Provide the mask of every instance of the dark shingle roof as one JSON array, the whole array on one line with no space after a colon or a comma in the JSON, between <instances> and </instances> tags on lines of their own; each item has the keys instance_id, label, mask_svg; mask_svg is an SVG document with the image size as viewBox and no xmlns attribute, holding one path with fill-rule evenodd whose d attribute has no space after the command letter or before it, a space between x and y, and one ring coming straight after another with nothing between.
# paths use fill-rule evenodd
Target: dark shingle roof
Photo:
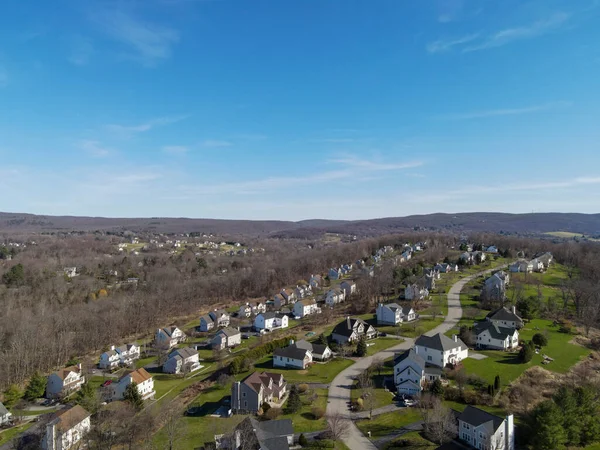
<instances>
[{"instance_id":1,"label":"dark shingle roof","mask_svg":"<svg viewBox=\"0 0 600 450\"><path fill-rule=\"evenodd\" d=\"M521 322L522 320L518 315L509 310L504 307L501 307L496 310L489 313L486 317L491 320L517 321Z\"/></svg>"},{"instance_id":2,"label":"dark shingle roof","mask_svg":"<svg viewBox=\"0 0 600 450\"><path fill-rule=\"evenodd\" d=\"M290 358L298 360L303 360L305 357L308 350L306 349L296 347L296 345L291 345L284 348L276 348L274 351L274 355L284 357Z\"/></svg>"},{"instance_id":3,"label":"dark shingle roof","mask_svg":"<svg viewBox=\"0 0 600 450\"><path fill-rule=\"evenodd\" d=\"M296 342L294 345L299 348L309 350L313 353L316 354L321 355L325 352L328 347L327 345L318 344L314 344L307 341L303 339Z\"/></svg>"},{"instance_id":4,"label":"dark shingle roof","mask_svg":"<svg viewBox=\"0 0 600 450\"><path fill-rule=\"evenodd\" d=\"M411 360L418 364L421 367L425 367L425 360L421 356L416 353L414 349L411 349L396 355L393 362L394 366L407 359Z\"/></svg>"},{"instance_id":5,"label":"dark shingle roof","mask_svg":"<svg viewBox=\"0 0 600 450\"><path fill-rule=\"evenodd\" d=\"M198 355L198 352L192 348L188 347L177 349L169 353L168 357L171 358L178 356L182 357L182 358L186 359L193 356Z\"/></svg>"},{"instance_id":6,"label":"dark shingle roof","mask_svg":"<svg viewBox=\"0 0 600 450\"><path fill-rule=\"evenodd\" d=\"M491 422L492 427L495 432L504 422L504 418L502 418L472 406L467 406L463 412L458 416L458 419L467 423L475 427Z\"/></svg>"},{"instance_id":7,"label":"dark shingle roof","mask_svg":"<svg viewBox=\"0 0 600 450\"><path fill-rule=\"evenodd\" d=\"M489 321L481 322L475 324L473 330L475 335L479 335L485 331L488 330L492 338L495 339L505 340L509 336L513 336L516 330L513 328L501 327Z\"/></svg>"},{"instance_id":8,"label":"dark shingle roof","mask_svg":"<svg viewBox=\"0 0 600 450\"><path fill-rule=\"evenodd\" d=\"M290 419L263 421L259 421L252 417L247 417L235 429L242 432L245 440L244 445L245 448L256 450L260 449L269 450L289 450L287 437L294 434L292 423Z\"/></svg>"},{"instance_id":9,"label":"dark shingle roof","mask_svg":"<svg viewBox=\"0 0 600 450\"><path fill-rule=\"evenodd\" d=\"M365 333L371 327L368 323L361 319L357 318L352 318L348 317L337 325L332 332L339 335L348 337L352 335L354 328L361 324L365 327Z\"/></svg>"},{"instance_id":10,"label":"dark shingle roof","mask_svg":"<svg viewBox=\"0 0 600 450\"><path fill-rule=\"evenodd\" d=\"M9 414L9 412L4 405L0 401L0 416L3 416Z\"/></svg>"},{"instance_id":11,"label":"dark shingle roof","mask_svg":"<svg viewBox=\"0 0 600 450\"><path fill-rule=\"evenodd\" d=\"M448 351L461 346L461 349L466 349L468 348L461 339L457 338L457 342L440 333L435 335L430 337L425 335L421 335L415 342L415 345L423 346L429 348L441 351Z\"/></svg>"},{"instance_id":12,"label":"dark shingle roof","mask_svg":"<svg viewBox=\"0 0 600 450\"><path fill-rule=\"evenodd\" d=\"M227 337L231 337L237 335L237 334L241 334L240 331L234 328L230 327L226 327L218 331L217 334L223 334L227 336Z\"/></svg>"}]
</instances>

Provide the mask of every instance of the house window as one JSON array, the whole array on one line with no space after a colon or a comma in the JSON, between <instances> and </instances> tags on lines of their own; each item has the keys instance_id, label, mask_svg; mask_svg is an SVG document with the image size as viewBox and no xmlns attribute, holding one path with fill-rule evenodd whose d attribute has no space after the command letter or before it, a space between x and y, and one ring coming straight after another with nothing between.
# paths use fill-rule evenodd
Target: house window
<instances>
[{"instance_id":1,"label":"house window","mask_svg":"<svg viewBox=\"0 0 600 450\"><path fill-rule=\"evenodd\" d=\"M247 407L247 401L244 401L244 407Z\"/></svg>"},{"instance_id":2,"label":"house window","mask_svg":"<svg viewBox=\"0 0 600 450\"><path fill-rule=\"evenodd\" d=\"M428 356L428 361L432 361L432 356Z\"/></svg>"},{"instance_id":3,"label":"house window","mask_svg":"<svg viewBox=\"0 0 600 450\"><path fill-rule=\"evenodd\" d=\"M242 393L242 397L246 397L246 393L244 393L246 392Z\"/></svg>"}]
</instances>

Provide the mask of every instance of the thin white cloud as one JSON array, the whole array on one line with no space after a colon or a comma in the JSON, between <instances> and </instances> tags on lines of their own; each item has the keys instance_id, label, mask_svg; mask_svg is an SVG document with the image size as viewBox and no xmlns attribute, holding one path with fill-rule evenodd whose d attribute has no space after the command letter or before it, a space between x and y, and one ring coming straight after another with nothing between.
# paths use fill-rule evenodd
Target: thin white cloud
<instances>
[{"instance_id":1,"label":"thin white cloud","mask_svg":"<svg viewBox=\"0 0 600 450\"><path fill-rule=\"evenodd\" d=\"M571 14L563 12L557 12L548 18L540 20L528 25L504 29L491 34L483 35L480 33L467 35L456 39L441 39L428 44L426 48L429 53L438 53L452 50L458 48L464 53L500 47L516 41L526 40L541 36L560 29L571 18Z\"/></svg>"},{"instance_id":2,"label":"thin white cloud","mask_svg":"<svg viewBox=\"0 0 600 450\"><path fill-rule=\"evenodd\" d=\"M184 115L180 116L176 116L156 118L137 125L128 125L112 124L106 125L106 129L112 132L124 135L129 135L146 132L151 130L154 128L171 124L178 122L187 118L189 116Z\"/></svg>"},{"instance_id":3,"label":"thin white cloud","mask_svg":"<svg viewBox=\"0 0 600 450\"><path fill-rule=\"evenodd\" d=\"M7 70L1 66L0 67L0 88L3 88L8 86L9 82L9 76Z\"/></svg>"},{"instance_id":4,"label":"thin white cloud","mask_svg":"<svg viewBox=\"0 0 600 450\"><path fill-rule=\"evenodd\" d=\"M548 103L537 105L533 105L528 107L516 108L497 109L478 111L468 113L450 114L436 117L443 120L465 120L483 118L502 116L520 115L533 113L570 106L573 103L567 102L554 102L552 103Z\"/></svg>"},{"instance_id":5,"label":"thin white cloud","mask_svg":"<svg viewBox=\"0 0 600 450\"><path fill-rule=\"evenodd\" d=\"M162 148L163 152L174 155L181 155L185 154L189 151L189 147L185 146L175 145L171 145L169 146L165 146Z\"/></svg>"},{"instance_id":6,"label":"thin white cloud","mask_svg":"<svg viewBox=\"0 0 600 450\"><path fill-rule=\"evenodd\" d=\"M115 151L110 148L103 146L99 141L95 140L83 140L78 143L78 147L89 155L93 157L100 158L105 157L109 155Z\"/></svg>"},{"instance_id":7,"label":"thin white cloud","mask_svg":"<svg viewBox=\"0 0 600 450\"><path fill-rule=\"evenodd\" d=\"M438 53L448 51L453 49L454 47L463 45L473 41L479 38L479 34L470 34L458 38L446 40L442 39L429 43L426 48L429 53Z\"/></svg>"},{"instance_id":8,"label":"thin white cloud","mask_svg":"<svg viewBox=\"0 0 600 450\"><path fill-rule=\"evenodd\" d=\"M376 162L351 156L328 160L329 162L339 164L351 168L372 171L379 171L400 170L418 167L422 166L424 163L420 161L415 161L403 163L388 163Z\"/></svg>"},{"instance_id":9,"label":"thin white cloud","mask_svg":"<svg viewBox=\"0 0 600 450\"><path fill-rule=\"evenodd\" d=\"M82 36L76 36L71 39L70 45L70 53L67 59L69 62L75 65L81 66L85 65L89 62L90 58L94 51L93 45L89 39Z\"/></svg>"},{"instance_id":10,"label":"thin white cloud","mask_svg":"<svg viewBox=\"0 0 600 450\"><path fill-rule=\"evenodd\" d=\"M201 145L202 147L211 148L217 148L228 147L233 145L231 142L223 140L213 140L209 139L202 142Z\"/></svg>"},{"instance_id":11,"label":"thin white cloud","mask_svg":"<svg viewBox=\"0 0 600 450\"><path fill-rule=\"evenodd\" d=\"M176 30L160 25L153 24L136 17L121 10L95 12L92 18L109 37L118 42L127 49L127 57L137 61L147 67L152 67L169 58L172 52L172 46L179 41L179 34Z\"/></svg>"}]
</instances>

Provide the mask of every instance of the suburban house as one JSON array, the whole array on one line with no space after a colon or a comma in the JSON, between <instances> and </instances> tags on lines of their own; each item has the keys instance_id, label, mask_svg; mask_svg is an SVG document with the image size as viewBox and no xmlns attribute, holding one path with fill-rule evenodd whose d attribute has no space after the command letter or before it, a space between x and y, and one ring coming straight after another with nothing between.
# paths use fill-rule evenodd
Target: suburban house
<instances>
[{"instance_id":1,"label":"suburban house","mask_svg":"<svg viewBox=\"0 0 600 450\"><path fill-rule=\"evenodd\" d=\"M357 287L356 283L352 280L345 280L340 284L340 288L345 292L345 296L347 297L351 295L356 293L357 289Z\"/></svg>"},{"instance_id":2,"label":"suburban house","mask_svg":"<svg viewBox=\"0 0 600 450\"><path fill-rule=\"evenodd\" d=\"M412 257L412 251L410 248L409 250L405 250L401 255L401 257L405 262L409 261Z\"/></svg>"},{"instance_id":3,"label":"suburban house","mask_svg":"<svg viewBox=\"0 0 600 450\"><path fill-rule=\"evenodd\" d=\"M214 321L216 327L225 327L229 326L230 322L230 316L225 310L221 309L218 310L214 309L216 310L210 312L209 315L213 320L213 323Z\"/></svg>"},{"instance_id":4,"label":"suburban house","mask_svg":"<svg viewBox=\"0 0 600 450\"><path fill-rule=\"evenodd\" d=\"M428 273L426 273L423 277L423 283L425 287L428 291L432 291L436 286L436 284L435 279L436 281L435 274L432 272Z\"/></svg>"},{"instance_id":5,"label":"suburban house","mask_svg":"<svg viewBox=\"0 0 600 450\"><path fill-rule=\"evenodd\" d=\"M328 272L328 275L331 280L337 280L341 278L342 276L342 272L340 268L330 268Z\"/></svg>"},{"instance_id":6,"label":"suburban house","mask_svg":"<svg viewBox=\"0 0 600 450\"><path fill-rule=\"evenodd\" d=\"M325 300L325 303L329 306L333 306L344 301L346 296L346 292L339 287L335 288L331 289L327 292Z\"/></svg>"},{"instance_id":7,"label":"suburban house","mask_svg":"<svg viewBox=\"0 0 600 450\"><path fill-rule=\"evenodd\" d=\"M215 322L212 317L208 314L204 314L200 319L200 325L199 330L203 332L207 332L212 330L215 326Z\"/></svg>"},{"instance_id":8,"label":"suburban house","mask_svg":"<svg viewBox=\"0 0 600 450\"><path fill-rule=\"evenodd\" d=\"M303 339L298 341L294 344L296 347L301 348L308 350L312 353L313 360L326 361L330 359L333 355L331 349L326 345L311 343Z\"/></svg>"},{"instance_id":9,"label":"suburban house","mask_svg":"<svg viewBox=\"0 0 600 450\"><path fill-rule=\"evenodd\" d=\"M443 370L439 367L428 365L423 357L417 353L417 349L411 349L399 354L394 357L394 381L398 394L417 395L425 388L426 384L440 378Z\"/></svg>"},{"instance_id":10,"label":"suburban house","mask_svg":"<svg viewBox=\"0 0 600 450\"><path fill-rule=\"evenodd\" d=\"M312 288L308 285L298 285L295 290L296 298L301 299L312 295Z\"/></svg>"},{"instance_id":11,"label":"suburban house","mask_svg":"<svg viewBox=\"0 0 600 450\"><path fill-rule=\"evenodd\" d=\"M346 275L350 274L352 272L353 268L352 264L343 264L341 268L343 274Z\"/></svg>"},{"instance_id":12,"label":"suburban house","mask_svg":"<svg viewBox=\"0 0 600 450\"><path fill-rule=\"evenodd\" d=\"M503 418L489 413L478 408L469 405L458 416L458 438L462 443L466 444L475 449L514 450L515 446L514 439L514 419L512 414Z\"/></svg>"},{"instance_id":13,"label":"suburban house","mask_svg":"<svg viewBox=\"0 0 600 450\"><path fill-rule=\"evenodd\" d=\"M287 315L273 312L268 312L257 315L254 321L254 328L258 331L266 330L271 331L275 329L284 328L288 327L289 320Z\"/></svg>"},{"instance_id":14,"label":"suburban house","mask_svg":"<svg viewBox=\"0 0 600 450\"><path fill-rule=\"evenodd\" d=\"M543 272L545 268L544 263L540 260L536 258L537 259L533 259L530 263L532 266L533 273L534 272Z\"/></svg>"},{"instance_id":15,"label":"suburban house","mask_svg":"<svg viewBox=\"0 0 600 450\"><path fill-rule=\"evenodd\" d=\"M112 400L121 400L124 398L124 394L128 386L133 383L136 383L137 389L143 400L146 400L154 397L155 393L154 388L154 382L152 377L143 367L127 374L120 378L117 382L113 382L111 385L112 390L111 395Z\"/></svg>"},{"instance_id":16,"label":"suburban house","mask_svg":"<svg viewBox=\"0 0 600 450\"><path fill-rule=\"evenodd\" d=\"M409 322L415 320L417 316L413 308L409 305L405 306L401 306L396 303L384 304L380 303L376 310L377 325L396 325L402 322Z\"/></svg>"},{"instance_id":17,"label":"suburban house","mask_svg":"<svg viewBox=\"0 0 600 450\"><path fill-rule=\"evenodd\" d=\"M279 293L280 294L275 294L274 299L273 306L277 309L279 309L284 306L288 304L288 302L286 298L281 294Z\"/></svg>"},{"instance_id":18,"label":"suburban house","mask_svg":"<svg viewBox=\"0 0 600 450\"><path fill-rule=\"evenodd\" d=\"M546 269L549 267L553 260L553 256L551 253L547 252L537 257L536 258L536 259L544 264L544 268Z\"/></svg>"},{"instance_id":19,"label":"suburban house","mask_svg":"<svg viewBox=\"0 0 600 450\"><path fill-rule=\"evenodd\" d=\"M321 275L312 275L311 273L311 276L309 280L309 284L313 289L317 289L321 287L323 283L322 284L322 279Z\"/></svg>"},{"instance_id":20,"label":"suburban house","mask_svg":"<svg viewBox=\"0 0 600 450\"><path fill-rule=\"evenodd\" d=\"M361 336L365 336L367 340L377 337L377 332L375 328L363 320L358 318L352 318L348 317L338 324L332 331L332 339L336 342L342 344L349 342L356 342Z\"/></svg>"},{"instance_id":21,"label":"suburban house","mask_svg":"<svg viewBox=\"0 0 600 450\"><path fill-rule=\"evenodd\" d=\"M213 349L221 350L227 348L234 347L241 344L241 332L234 328L226 327L219 330L215 335L211 341L211 345Z\"/></svg>"},{"instance_id":22,"label":"suburban house","mask_svg":"<svg viewBox=\"0 0 600 450\"><path fill-rule=\"evenodd\" d=\"M140 358L141 350L140 346L134 343L130 343L117 347L114 350L119 354L121 364L126 366L132 364L136 360Z\"/></svg>"},{"instance_id":23,"label":"suburban house","mask_svg":"<svg viewBox=\"0 0 600 450\"><path fill-rule=\"evenodd\" d=\"M155 343L157 347L167 349L174 347L185 340L186 336L177 326L167 327L158 329L155 335Z\"/></svg>"},{"instance_id":24,"label":"suburban house","mask_svg":"<svg viewBox=\"0 0 600 450\"><path fill-rule=\"evenodd\" d=\"M446 273L457 272L458 270L458 266L459 265L446 263L442 263L435 266L433 268L441 273Z\"/></svg>"},{"instance_id":25,"label":"suburban house","mask_svg":"<svg viewBox=\"0 0 600 450\"><path fill-rule=\"evenodd\" d=\"M74 448L79 448L78 444L89 431L91 426L90 415L85 409L78 405L68 408L56 412L46 426L46 432L42 438L41 447L45 450L66 450Z\"/></svg>"},{"instance_id":26,"label":"suburban house","mask_svg":"<svg viewBox=\"0 0 600 450\"><path fill-rule=\"evenodd\" d=\"M514 349L518 346L519 338L519 333L515 327L504 327L498 326L495 322L487 321L476 323L473 329L473 332L476 337L476 347L481 348L503 350L509 350Z\"/></svg>"},{"instance_id":27,"label":"suburban house","mask_svg":"<svg viewBox=\"0 0 600 450\"><path fill-rule=\"evenodd\" d=\"M0 404L0 426L6 425L12 422L12 415L2 403L1 401Z\"/></svg>"},{"instance_id":28,"label":"suburban house","mask_svg":"<svg viewBox=\"0 0 600 450\"><path fill-rule=\"evenodd\" d=\"M293 342L289 346L282 348L275 348L273 355L273 368L281 367L299 369L303 370L313 362L312 352L304 348L297 347Z\"/></svg>"},{"instance_id":29,"label":"suburban house","mask_svg":"<svg viewBox=\"0 0 600 450\"><path fill-rule=\"evenodd\" d=\"M523 259L520 259L509 266L509 271L515 273L529 273L533 272L534 266L532 262L527 261Z\"/></svg>"},{"instance_id":30,"label":"suburban house","mask_svg":"<svg viewBox=\"0 0 600 450\"><path fill-rule=\"evenodd\" d=\"M107 370L111 370L119 367L120 363L120 359L119 355L115 350L115 346L111 346L110 350L107 351L101 354L98 366L101 369Z\"/></svg>"},{"instance_id":31,"label":"suburban house","mask_svg":"<svg viewBox=\"0 0 600 450\"><path fill-rule=\"evenodd\" d=\"M68 277L69 278L75 277L79 275L77 271L77 267L64 267L63 270L64 275Z\"/></svg>"},{"instance_id":32,"label":"suburban house","mask_svg":"<svg viewBox=\"0 0 600 450\"><path fill-rule=\"evenodd\" d=\"M296 293L291 289L282 289L280 293L284 298L288 304L294 302L296 299Z\"/></svg>"},{"instance_id":33,"label":"suburban house","mask_svg":"<svg viewBox=\"0 0 600 450\"><path fill-rule=\"evenodd\" d=\"M402 307L403 321L404 322L410 322L415 320L419 317L418 316L413 308L409 305Z\"/></svg>"},{"instance_id":34,"label":"suburban house","mask_svg":"<svg viewBox=\"0 0 600 450\"><path fill-rule=\"evenodd\" d=\"M455 335L452 340L443 334L439 333L433 336L421 335L415 342L415 352L422 357L427 364L434 365L438 367L444 368L449 365L454 365L459 363L464 359L468 357L468 348L464 342Z\"/></svg>"},{"instance_id":35,"label":"suburban house","mask_svg":"<svg viewBox=\"0 0 600 450\"><path fill-rule=\"evenodd\" d=\"M259 421L252 417L247 417L241 423L236 426L231 435L215 435L216 449L239 450L243 449L288 450L294 445L294 431L291 419Z\"/></svg>"},{"instance_id":36,"label":"suburban house","mask_svg":"<svg viewBox=\"0 0 600 450\"><path fill-rule=\"evenodd\" d=\"M495 273L491 276L485 280L482 292L483 296L489 299L496 299L500 300L504 299L507 287L509 283L509 274L503 271L500 271Z\"/></svg>"},{"instance_id":37,"label":"suburban house","mask_svg":"<svg viewBox=\"0 0 600 450\"><path fill-rule=\"evenodd\" d=\"M50 375L47 380L46 395L49 398L59 398L67 396L72 393L79 390L85 381L85 377L83 376L81 364L64 368L59 370Z\"/></svg>"},{"instance_id":38,"label":"suburban house","mask_svg":"<svg viewBox=\"0 0 600 450\"><path fill-rule=\"evenodd\" d=\"M305 299L297 301L294 305L293 312L295 317L299 317L301 318L315 313L319 311L319 309L315 299Z\"/></svg>"},{"instance_id":39,"label":"suburban house","mask_svg":"<svg viewBox=\"0 0 600 450\"><path fill-rule=\"evenodd\" d=\"M469 251L464 253L459 256L459 260L460 260L467 264L478 264L485 261L486 257L485 253L484 253L480 251L476 251L472 252Z\"/></svg>"},{"instance_id":40,"label":"suburban house","mask_svg":"<svg viewBox=\"0 0 600 450\"><path fill-rule=\"evenodd\" d=\"M247 303L245 304L240 306L240 308L238 314L239 317L244 317L249 318L252 314L252 307Z\"/></svg>"},{"instance_id":41,"label":"suburban house","mask_svg":"<svg viewBox=\"0 0 600 450\"><path fill-rule=\"evenodd\" d=\"M168 360L163 364L163 372L166 373L176 374L183 373L190 373L200 369L202 367L199 362L199 357L198 353L195 349L188 347L173 350L168 356Z\"/></svg>"},{"instance_id":42,"label":"suburban house","mask_svg":"<svg viewBox=\"0 0 600 450\"><path fill-rule=\"evenodd\" d=\"M498 252L498 248L495 246L490 246L485 249L485 251L488 253L497 254Z\"/></svg>"},{"instance_id":43,"label":"suburban house","mask_svg":"<svg viewBox=\"0 0 600 450\"><path fill-rule=\"evenodd\" d=\"M427 288L416 283L406 285L404 296L406 300L423 300L429 296L429 292Z\"/></svg>"},{"instance_id":44,"label":"suburban house","mask_svg":"<svg viewBox=\"0 0 600 450\"><path fill-rule=\"evenodd\" d=\"M508 309L505 307L501 307L491 312L486 316L486 320L491 322L501 327L521 329L523 326L523 320L517 315L515 306L513 306L512 309Z\"/></svg>"},{"instance_id":45,"label":"suburban house","mask_svg":"<svg viewBox=\"0 0 600 450\"><path fill-rule=\"evenodd\" d=\"M231 407L233 412L242 414L257 413L260 408L265 402L269 403L276 399L281 399L286 395L287 384L281 374L265 372L255 372L246 377L242 381L234 382L232 386Z\"/></svg>"},{"instance_id":46,"label":"suburban house","mask_svg":"<svg viewBox=\"0 0 600 450\"><path fill-rule=\"evenodd\" d=\"M430 276L434 279L439 279L441 278L441 274L439 270L435 267L431 268L430 266L429 268L425 268L423 269L425 277L426 276Z\"/></svg>"},{"instance_id":47,"label":"suburban house","mask_svg":"<svg viewBox=\"0 0 600 450\"><path fill-rule=\"evenodd\" d=\"M252 314L256 315L267 312L266 311L266 303L262 302L258 302L254 305L252 305Z\"/></svg>"}]
</instances>

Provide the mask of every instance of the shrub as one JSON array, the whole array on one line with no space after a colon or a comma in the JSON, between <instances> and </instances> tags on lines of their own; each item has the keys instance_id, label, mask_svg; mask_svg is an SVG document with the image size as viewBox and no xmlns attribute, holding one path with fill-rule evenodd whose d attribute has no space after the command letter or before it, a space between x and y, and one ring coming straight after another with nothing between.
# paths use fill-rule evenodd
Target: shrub
<instances>
[{"instance_id":1,"label":"shrub","mask_svg":"<svg viewBox=\"0 0 600 450\"><path fill-rule=\"evenodd\" d=\"M527 342L529 343L524 343L519 353L519 360L523 363L527 363L531 361L535 352L532 342Z\"/></svg>"},{"instance_id":2,"label":"shrub","mask_svg":"<svg viewBox=\"0 0 600 450\"><path fill-rule=\"evenodd\" d=\"M444 393L444 388L440 379L437 379L432 383L431 388L431 393L436 396L439 397L443 397Z\"/></svg>"},{"instance_id":3,"label":"shrub","mask_svg":"<svg viewBox=\"0 0 600 450\"><path fill-rule=\"evenodd\" d=\"M559 332L567 334L571 334L573 330L573 326L571 322L566 320L562 321L561 321L559 325Z\"/></svg>"},{"instance_id":4,"label":"shrub","mask_svg":"<svg viewBox=\"0 0 600 450\"><path fill-rule=\"evenodd\" d=\"M266 402L264 402L261 406L263 413L267 413L271 408L271 406Z\"/></svg>"},{"instance_id":5,"label":"shrub","mask_svg":"<svg viewBox=\"0 0 600 450\"><path fill-rule=\"evenodd\" d=\"M308 384L300 384L298 387L298 392L302 394L308 391L309 389L309 388Z\"/></svg>"},{"instance_id":6,"label":"shrub","mask_svg":"<svg viewBox=\"0 0 600 450\"><path fill-rule=\"evenodd\" d=\"M470 374L467 379L467 383L477 389L482 390L486 389L488 384L486 380L478 375L474 374Z\"/></svg>"},{"instance_id":7,"label":"shrub","mask_svg":"<svg viewBox=\"0 0 600 450\"><path fill-rule=\"evenodd\" d=\"M540 347L543 347L548 345L548 337L541 333L536 333L532 338L532 342L536 345Z\"/></svg>"},{"instance_id":8,"label":"shrub","mask_svg":"<svg viewBox=\"0 0 600 450\"><path fill-rule=\"evenodd\" d=\"M445 388L444 393L444 399L448 401L461 401L462 399L462 395L459 389L455 387L450 387L450 386Z\"/></svg>"},{"instance_id":9,"label":"shrub","mask_svg":"<svg viewBox=\"0 0 600 450\"><path fill-rule=\"evenodd\" d=\"M308 441L304 434L300 434L298 442L300 446L305 447L308 445Z\"/></svg>"},{"instance_id":10,"label":"shrub","mask_svg":"<svg viewBox=\"0 0 600 450\"><path fill-rule=\"evenodd\" d=\"M324 417L325 416L325 412L324 408L315 406L315 407L312 408L312 414L315 420L318 420Z\"/></svg>"},{"instance_id":11,"label":"shrub","mask_svg":"<svg viewBox=\"0 0 600 450\"><path fill-rule=\"evenodd\" d=\"M264 417L269 420L275 420L279 418L281 416L282 412L281 408L273 407L269 407L269 409L265 411L264 412Z\"/></svg>"},{"instance_id":12,"label":"shrub","mask_svg":"<svg viewBox=\"0 0 600 450\"><path fill-rule=\"evenodd\" d=\"M363 409L364 405L364 400L362 398L358 398L356 401L356 406L359 411Z\"/></svg>"}]
</instances>

